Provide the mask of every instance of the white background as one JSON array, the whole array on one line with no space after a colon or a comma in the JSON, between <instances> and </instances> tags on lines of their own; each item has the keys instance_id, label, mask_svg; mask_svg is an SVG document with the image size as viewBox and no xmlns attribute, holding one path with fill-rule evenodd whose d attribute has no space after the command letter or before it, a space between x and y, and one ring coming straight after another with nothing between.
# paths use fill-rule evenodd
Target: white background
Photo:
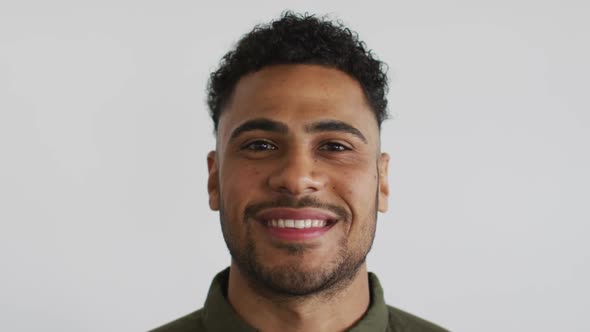
<instances>
[{"instance_id":1,"label":"white background","mask_svg":"<svg viewBox=\"0 0 590 332\"><path fill-rule=\"evenodd\" d=\"M589 2L584 0L537 1L503 0L342 2L210 1L1 1L0 6L0 331L145 331L197 309L203 302L212 276L230 263L216 215L207 209L205 155L215 144L204 100L206 79L224 53L254 25L277 17L284 8L331 15L349 25L391 68L390 109L394 118L383 125L382 148L391 154L391 212L380 216L376 241L367 263L383 282L388 302L456 331L589 331L590 285L589 203L590 199Z\"/></svg>"}]
</instances>

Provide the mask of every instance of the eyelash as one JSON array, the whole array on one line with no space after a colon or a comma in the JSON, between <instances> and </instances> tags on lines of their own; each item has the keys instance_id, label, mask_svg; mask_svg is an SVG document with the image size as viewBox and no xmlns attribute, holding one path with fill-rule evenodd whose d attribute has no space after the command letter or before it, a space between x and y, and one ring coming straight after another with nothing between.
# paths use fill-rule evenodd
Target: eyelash
<instances>
[{"instance_id":1,"label":"eyelash","mask_svg":"<svg viewBox=\"0 0 590 332\"><path fill-rule=\"evenodd\" d=\"M242 150L261 151L265 151L274 150L278 149L275 145L267 141L263 140L258 140L250 142L242 146ZM266 145L267 147L267 148L255 148L253 147L257 145L260 147L262 145ZM268 147L272 147L270 148L268 148Z\"/></svg>"},{"instance_id":2,"label":"eyelash","mask_svg":"<svg viewBox=\"0 0 590 332\"><path fill-rule=\"evenodd\" d=\"M325 142L327 143L323 143L320 147L320 150L322 150L334 152L342 152L352 150L351 148L341 143L335 142ZM328 146L333 147L331 148L338 147L335 149L324 148Z\"/></svg>"},{"instance_id":3,"label":"eyelash","mask_svg":"<svg viewBox=\"0 0 590 332\"><path fill-rule=\"evenodd\" d=\"M264 140L258 140L249 142L241 147L242 150L258 151L267 151L276 150L279 148L272 143ZM348 151L353 149L344 144L337 142L325 142L320 145L319 150L325 151L336 152L343 152ZM266 147L262 147L263 144ZM331 148L325 148L329 146Z\"/></svg>"}]
</instances>

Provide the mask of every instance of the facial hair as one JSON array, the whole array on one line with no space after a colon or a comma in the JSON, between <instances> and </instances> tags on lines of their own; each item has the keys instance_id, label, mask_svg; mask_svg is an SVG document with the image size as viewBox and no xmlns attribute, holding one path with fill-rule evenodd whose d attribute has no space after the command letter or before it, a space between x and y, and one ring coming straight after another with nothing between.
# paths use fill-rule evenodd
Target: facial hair
<instances>
[{"instance_id":1,"label":"facial hair","mask_svg":"<svg viewBox=\"0 0 590 332\"><path fill-rule=\"evenodd\" d=\"M259 255L259 251L251 233L252 229L249 224L253 221L253 216L263 209L274 207L297 208L309 207L323 209L331 211L339 216L339 222L351 223L351 217L345 209L339 206L323 203L309 195L298 200L288 197L283 197L275 201L251 205L245 208L243 219L243 225L247 230L244 243L240 248L228 226L231 221L225 219L224 208L220 205L220 216L223 236L233 260L239 269L246 277L250 285L260 293L275 297L288 298L300 298L314 296L328 296L349 285L353 280L371 248L375 236L377 212L377 199L373 211L366 217L370 220L362 221L365 225L361 230L360 243L356 246L351 247L345 236L339 241L338 248L330 262L312 270L305 268L300 264L292 263L271 267L266 265ZM303 256L307 250L314 250L305 244L283 244L277 247L284 250L286 255Z\"/></svg>"}]
</instances>

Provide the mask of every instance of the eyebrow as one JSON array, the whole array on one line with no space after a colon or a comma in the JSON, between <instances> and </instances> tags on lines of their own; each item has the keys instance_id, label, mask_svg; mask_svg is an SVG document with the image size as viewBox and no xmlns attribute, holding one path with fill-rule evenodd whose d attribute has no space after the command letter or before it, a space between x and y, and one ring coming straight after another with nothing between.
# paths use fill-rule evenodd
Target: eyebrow
<instances>
[{"instance_id":1,"label":"eyebrow","mask_svg":"<svg viewBox=\"0 0 590 332\"><path fill-rule=\"evenodd\" d=\"M245 122L232 131L230 136L230 140L234 139L245 132L259 130L283 134L287 134L289 130L287 125L281 122L276 121L264 118L250 120ZM337 120L323 120L305 126L305 131L308 133L331 132L342 132L351 134L359 138L362 142L366 144L368 143L366 137L355 127L345 122Z\"/></svg>"},{"instance_id":2,"label":"eyebrow","mask_svg":"<svg viewBox=\"0 0 590 332\"><path fill-rule=\"evenodd\" d=\"M233 131L230 137L230 140L234 139L245 132L259 130L272 132L284 134L288 132L288 127L286 124L276 121L268 119L262 118L247 121L235 129Z\"/></svg>"},{"instance_id":3,"label":"eyebrow","mask_svg":"<svg viewBox=\"0 0 590 332\"><path fill-rule=\"evenodd\" d=\"M362 134L360 130L349 124L345 122L336 120L325 120L316 122L306 126L305 128L306 132L312 133L325 132L342 132L352 134L358 138L366 144L368 143L366 137Z\"/></svg>"}]
</instances>

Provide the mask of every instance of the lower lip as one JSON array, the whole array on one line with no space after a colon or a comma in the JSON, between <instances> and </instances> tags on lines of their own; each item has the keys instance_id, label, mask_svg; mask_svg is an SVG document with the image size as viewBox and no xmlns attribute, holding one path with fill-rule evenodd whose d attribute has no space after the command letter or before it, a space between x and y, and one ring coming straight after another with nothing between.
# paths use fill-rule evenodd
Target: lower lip
<instances>
[{"instance_id":1,"label":"lower lip","mask_svg":"<svg viewBox=\"0 0 590 332\"><path fill-rule=\"evenodd\" d=\"M308 228L299 229L297 228L282 228L265 226L266 229L271 236L284 240L293 241L314 239L319 237L326 233L334 224L334 223L324 227Z\"/></svg>"}]
</instances>

